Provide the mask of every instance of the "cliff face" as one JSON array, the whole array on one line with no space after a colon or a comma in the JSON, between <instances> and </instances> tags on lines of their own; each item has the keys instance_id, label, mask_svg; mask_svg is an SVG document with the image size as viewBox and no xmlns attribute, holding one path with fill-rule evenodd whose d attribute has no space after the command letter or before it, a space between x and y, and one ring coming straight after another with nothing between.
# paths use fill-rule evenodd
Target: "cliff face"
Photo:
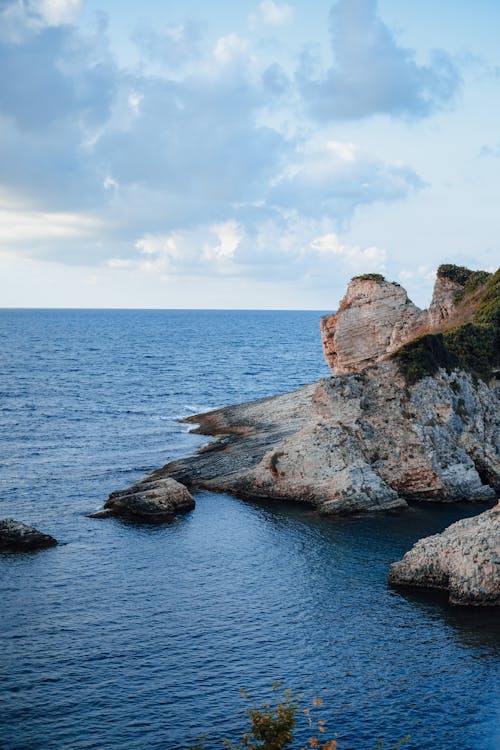
<instances>
[{"instance_id":1,"label":"cliff face","mask_svg":"<svg viewBox=\"0 0 500 750\"><path fill-rule=\"evenodd\" d=\"M404 346L425 334L438 334L457 329L461 330L461 339L453 344L460 354L460 347L474 349L474 341L468 341L463 329L464 325L474 324L482 307L488 308L487 321L481 319L481 327L478 331L479 335L468 338L480 340L483 350L494 348L484 331L484 322L498 328L498 320L492 320L487 297L493 304L494 314L498 316L499 279L498 273L494 276L484 272L472 272L460 267L443 265L438 270L432 300L428 310L421 310L412 303L405 291L399 284L387 281L377 274L368 274L352 280L336 314L325 316L321 322L322 343L326 359L334 375L341 375L362 371L367 367L387 359ZM488 358L494 360L494 351L489 351Z\"/></svg>"},{"instance_id":2,"label":"cliff face","mask_svg":"<svg viewBox=\"0 0 500 750\"><path fill-rule=\"evenodd\" d=\"M189 487L231 492L246 498L274 498L310 503L321 513L338 514L392 510L406 507L408 499L440 501L493 499L500 482L500 423L497 397L487 385L462 371L444 372L408 387L395 362L387 361L358 374L329 378L286 394L191 417L186 421L200 425L196 431L217 437L194 456L172 462L133 487L129 492L140 494L152 486L159 487L167 476Z\"/></svg>"},{"instance_id":3,"label":"cliff face","mask_svg":"<svg viewBox=\"0 0 500 750\"><path fill-rule=\"evenodd\" d=\"M397 284L388 282L380 278L357 277L352 280L336 314L323 317L321 324L322 341L325 357L335 376L362 371L368 366L384 360L408 341L424 331L427 319L427 314L415 306L409 299L405 290Z\"/></svg>"}]
</instances>

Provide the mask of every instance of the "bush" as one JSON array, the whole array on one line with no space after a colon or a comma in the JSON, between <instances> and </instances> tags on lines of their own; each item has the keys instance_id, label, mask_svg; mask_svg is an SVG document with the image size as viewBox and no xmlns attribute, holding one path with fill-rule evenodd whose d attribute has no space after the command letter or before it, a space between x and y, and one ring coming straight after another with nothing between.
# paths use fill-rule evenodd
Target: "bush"
<instances>
[{"instance_id":1,"label":"bush","mask_svg":"<svg viewBox=\"0 0 500 750\"><path fill-rule=\"evenodd\" d=\"M400 370L409 384L413 384L424 377L436 374L441 367L445 368L448 372L460 366L460 362L457 356L446 348L442 334L427 334L413 340L400 348L394 355Z\"/></svg>"},{"instance_id":2,"label":"bush","mask_svg":"<svg viewBox=\"0 0 500 750\"><path fill-rule=\"evenodd\" d=\"M443 264L438 267L437 274L438 278L446 278L459 284L464 286L469 279L474 273L473 271L463 266L459 266L452 264Z\"/></svg>"},{"instance_id":3,"label":"bush","mask_svg":"<svg viewBox=\"0 0 500 750\"><path fill-rule=\"evenodd\" d=\"M236 746L227 738L221 742L230 750L283 750L291 747L293 740L298 718L302 717L311 731L312 735L307 742L307 750L341 750L336 739L327 737L326 722L313 716L314 711L323 705L323 701L319 699L312 700L312 708L300 709L300 696L289 690L284 690L274 706L267 704L259 706L254 703L246 710L250 723L249 730L243 734L239 742ZM201 738L190 750L204 750L204 738ZM410 739L408 735L397 742L392 750L397 750ZM383 750L384 742L379 739L374 750ZM275 682L272 690L277 691L281 689L281 683ZM241 691L244 698L249 699L246 691ZM304 746L300 750L306 750Z\"/></svg>"},{"instance_id":4,"label":"bush","mask_svg":"<svg viewBox=\"0 0 500 750\"><path fill-rule=\"evenodd\" d=\"M402 347L393 355L408 383L413 384L425 376L434 375L441 366L448 371L457 368L465 369L487 381L500 366L500 269L494 275L483 271L471 271L461 266L443 265L438 268L438 274L452 279L464 285L464 291L458 294L462 297L484 287L475 303L475 309L467 322L456 328L446 331L442 334L427 334L408 343Z\"/></svg>"},{"instance_id":5,"label":"bush","mask_svg":"<svg viewBox=\"0 0 500 750\"><path fill-rule=\"evenodd\" d=\"M478 326L468 322L463 326L444 333L444 341L447 349L458 358L462 367L485 379L489 378L495 365L495 361L498 357L498 349L496 345L495 329L491 326Z\"/></svg>"}]
</instances>

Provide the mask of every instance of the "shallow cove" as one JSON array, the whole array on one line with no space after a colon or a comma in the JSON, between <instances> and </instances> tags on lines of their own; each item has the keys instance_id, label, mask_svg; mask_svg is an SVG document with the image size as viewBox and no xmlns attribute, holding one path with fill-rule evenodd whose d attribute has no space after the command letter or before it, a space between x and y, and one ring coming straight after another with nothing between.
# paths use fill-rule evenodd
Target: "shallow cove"
<instances>
[{"instance_id":1,"label":"shallow cove","mask_svg":"<svg viewBox=\"0 0 500 750\"><path fill-rule=\"evenodd\" d=\"M272 679L279 678L308 698L322 695L329 726L339 733L339 749L371 750L378 735L393 740L410 732L412 748L493 750L498 744L495 688L498 678L494 614L450 609L439 596L401 595L386 586L387 566L420 537L440 530L456 519L482 510L479 506L417 507L404 515L329 520L298 506L244 502L226 495L199 492L195 511L171 526L153 527L87 519L84 514L100 507L110 490L124 487L147 471L195 449L207 439L189 434L176 418L202 410L287 390L325 375L318 332L319 313L168 311L0 311L1 413L5 460L0 470L1 512L31 522L67 544L35 555L0 556L1 624L0 746L5 750L83 748L175 750L206 731L210 747L219 747L216 738L236 735L245 710L237 689L244 686L259 697L267 696Z\"/></svg>"}]
</instances>

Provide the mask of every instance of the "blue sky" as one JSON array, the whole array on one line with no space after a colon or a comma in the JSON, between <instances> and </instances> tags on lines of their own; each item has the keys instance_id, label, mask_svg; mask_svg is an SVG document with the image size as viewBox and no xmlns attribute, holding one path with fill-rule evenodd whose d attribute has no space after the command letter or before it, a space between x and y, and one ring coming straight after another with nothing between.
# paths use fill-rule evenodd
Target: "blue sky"
<instances>
[{"instance_id":1,"label":"blue sky","mask_svg":"<svg viewBox=\"0 0 500 750\"><path fill-rule=\"evenodd\" d=\"M351 275L375 270L405 285L418 305L428 305L435 268L443 261L479 268L495 269L499 260L500 74L500 4L494 0L422 2L383 0L292 1L265 0L164 2L143 0L140 4L105 0L0 0L0 306L121 307L335 308Z\"/></svg>"}]
</instances>

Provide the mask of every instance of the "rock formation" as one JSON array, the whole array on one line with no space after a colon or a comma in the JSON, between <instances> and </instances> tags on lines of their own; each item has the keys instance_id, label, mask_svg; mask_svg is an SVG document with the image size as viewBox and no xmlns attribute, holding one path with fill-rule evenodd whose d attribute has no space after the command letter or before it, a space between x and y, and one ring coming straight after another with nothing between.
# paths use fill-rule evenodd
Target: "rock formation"
<instances>
[{"instance_id":1,"label":"rock formation","mask_svg":"<svg viewBox=\"0 0 500 750\"><path fill-rule=\"evenodd\" d=\"M409 387L393 361L387 361L357 374L327 379L286 394L191 417L186 421L199 424L198 433L219 436L196 455L170 463L152 476L158 479L168 475L191 487L230 492L247 498L276 498L310 503L323 513L347 513L405 508L407 499L441 501L494 499L494 485L500 481L500 423L497 398L487 385L462 371L440 372Z\"/></svg>"},{"instance_id":2,"label":"rock formation","mask_svg":"<svg viewBox=\"0 0 500 750\"><path fill-rule=\"evenodd\" d=\"M353 279L337 314L322 321L325 352L334 372L339 375L282 395L194 416L185 421L199 424L197 432L217 437L194 456L170 463L123 492L113 493L105 504L104 515L117 515L149 520L169 520L195 504L185 486L230 492L248 498L274 498L310 503L322 513L335 514L392 510L406 507L408 500L493 500L500 485L500 417L498 391L466 366L447 346L463 346L463 340L455 332L449 340L429 332L431 324L442 332L444 321L466 321L466 334L473 339L477 367L490 368L500 276L451 266L441 266L429 312L418 310L400 286L373 274ZM475 350L474 345L482 336L490 348Z\"/></svg>"},{"instance_id":3,"label":"rock formation","mask_svg":"<svg viewBox=\"0 0 500 750\"><path fill-rule=\"evenodd\" d=\"M389 576L389 581L392 585L402 587L439 589L449 591L449 601L454 604L484 606L500 605L500 502L492 509L474 517L465 519L453 524L442 533L418 541L402 560L391 565Z\"/></svg>"},{"instance_id":4,"label":"rock formation","mask_svg":"<svg viewBox=\"0 0 500 750\"><path fill-rule=\"evenodd\" d=\"M500 301L500 273L473 272L457 266L440 266L430 310L418 310L401 287L373 274L353 279L336 315L324 317L321 326L325 355L335 376L287 393L190 417L184 421L199 425L194 431L216 437L193 456L169 463L127 490L112 493L98 517L111 515L149 521L171 521L176 514L194 508L194 502L186 487L230 492L245 498L267 498L308 503L326 515L406 509L408 500L439 502L493 500L500 489L500 420L498 376ZM392 583L449 588L451 600L477 604L496 603L498 579L498 511L454 524L448 531L420 543L390 570Z\"/></svg>"},{"instance_id":5,"label":"rock formation","mask_svg":"<svg viewBox=\"0 0 500 750\"><path fill-rule=\"evenodd\" d=\"M176 515L185 513L195 508L195 502L186 487L168 476L155 479L149 475L145 480L137 483L127 490L112 492L105 504L103 511L90 515L94 518L103 518L112 516L122 518L127 518L138 522L161 523L173 521Z\"/></svg>"},{"instance_id":6,"label":"rock formation","mask_svg":"<svg viewBox=\"0 0 500 750\"><path fill-rule=\"evenodd\" d=\"M491 290L498 297L498 279L485 272L474 272L461 267L446 265L439 267L430 308L422 311L410 301L405 291L399 284L387 281L379 274L369 274L353 278L336 314L325 316L321 322L322 343L325 357L334 375L342 375L362 371L367 367L389 358L404 345L425 334L437 333L474 321L474 314L483 294L487 292L487 280L496 281Z\"/></svg>"},{"instance_id":7,"label":"rock formation","mask_svg":"<svg viewBox=\"0 0 500 750\"><path fill-rule=\"evenodd\" d=\"M39 550L54 546L58 544L57 540L51 536L43 533L32 527L19 521L10 518L6 518L0 521L0 552L26 552Z\"/></svg>"},{"instance_id":8,"label":"rock formation","mask_svg":"<svg viewBox=\"0 0 500 750\"><path fill-rule=\"evenodd\" d=\"M325 357L335 376L362 371L368 366L386 359L404 344L425 330L428 315L410 301L405 290L399 284L387 282L379 275L369 274L352 280L336 314L325 316L321 322L322 341Z\"/></svg>"}]
</instances>

